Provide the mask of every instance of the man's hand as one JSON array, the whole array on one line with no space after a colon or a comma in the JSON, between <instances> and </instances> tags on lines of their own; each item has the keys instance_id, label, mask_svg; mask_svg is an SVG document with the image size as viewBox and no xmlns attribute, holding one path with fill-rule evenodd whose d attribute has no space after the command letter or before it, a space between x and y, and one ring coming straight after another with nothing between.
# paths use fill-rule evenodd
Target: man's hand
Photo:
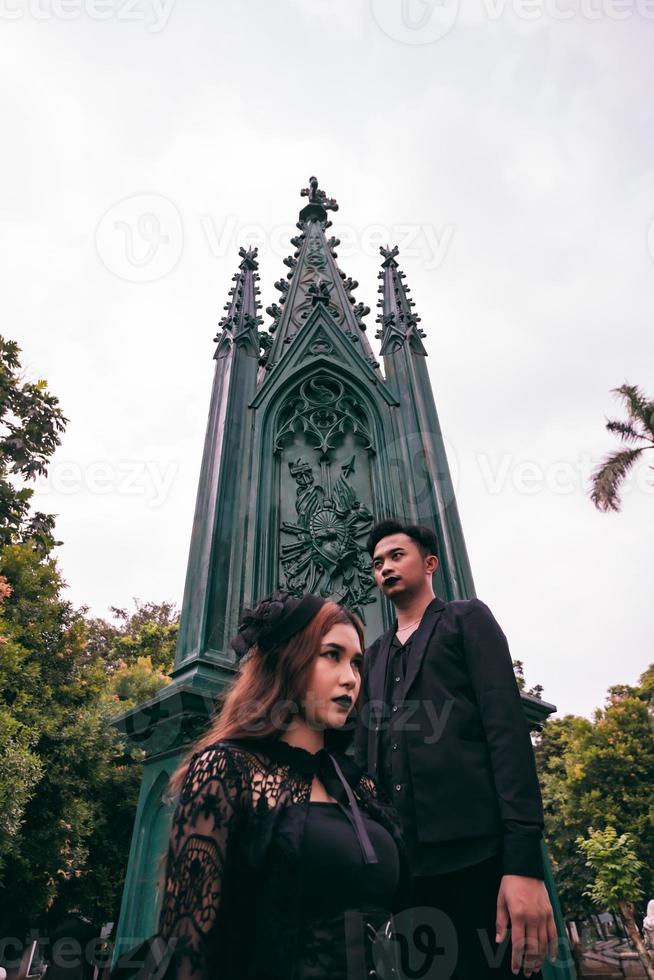
<instances>
[{"instance_id":1,"label":"man's hand","mask_svg":"<svg viewBox=\"0 0 654 980\"><path fill-rule=\"evenodd\" d=\"M544 882L540 879L514 875L503 875L497 901L496 932L496 943L502 943L506 936L509 923L511 928L512 950L511 970L517 975L522 967L526 978L541 969L547 953L552 961L556 959L558 948L556 931L551 904Z\"/></svg>"}]
</instances>

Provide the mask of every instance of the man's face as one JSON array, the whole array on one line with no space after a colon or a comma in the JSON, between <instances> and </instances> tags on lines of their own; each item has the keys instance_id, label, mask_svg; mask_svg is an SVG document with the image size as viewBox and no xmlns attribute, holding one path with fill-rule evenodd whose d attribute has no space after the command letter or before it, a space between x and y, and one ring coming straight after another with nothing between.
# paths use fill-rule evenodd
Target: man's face
<instances>
[{"instance_id":1,"label":"man's face","mask_svg":"<svg viewBox=\"0 0 654 980\"><path fill-rule=\"evenodd\" d=\"M376 545L373 557L373 571L377 585L391 601L396 601L400 596L419 592L424 588L426 580L430 579L438 564L436 556L423 557L417 543L405 533L396 533L383 538Z\"/></svg>"}]
</instances>

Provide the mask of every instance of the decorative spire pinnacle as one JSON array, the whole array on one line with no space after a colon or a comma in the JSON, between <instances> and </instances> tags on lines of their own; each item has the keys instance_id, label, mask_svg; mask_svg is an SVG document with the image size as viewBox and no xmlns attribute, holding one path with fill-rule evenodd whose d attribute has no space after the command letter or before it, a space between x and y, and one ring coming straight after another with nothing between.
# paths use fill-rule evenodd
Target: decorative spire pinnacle
<instances>
[{"instance_id":1,"label":"decorative spire pinnacle","mask_svg":"<svg viewBox=\"0 0 654 980\"><path fill-rule=\"evenodd\" d=\"M300 193L302 197L307 197L309 202L300 212L298 227L303 232L308 222L316 221L321 223L325 229L332 225L328 220L327 210L337 211L339 206L336 200L327 196L326 192L319 188L317 177L311 176L309 182L309 187L301 189Z\"/></svg>"},{"instance_id":2,"label":"decorative spire pinnacle","mask_svg":"<svg viewBox=\"0 0 654 980\"><path fill-rule=\"evenodd\" d=\"M336 200L332 198L328 198L325 192L318 187L318 179L313 175L309 180L309 187L301 189L301 197L309 197L309 204L319 205L326 210L338 211L339 206Z\"/></svg>"},{"instance_id":3,"label":"decorative spire pinnacle","mask_svg":"<svg viewBox=\"0 0 654 980\"><path fill-rule=\"evenodd\" d=\"M404 285L405 273L400 270L395 258L400 252L396 245L392 249L380 247L380 252L383 257L382 270L377 277L384 282L378 289L382 296L377 305L382 308L382 313L376 317L381 329L376 333L376 337L382 341L380 352L382 356L393 355L402 349L407 342L413 354L426 355L426 350L421 340L426 335L417 325L421 318L411 310L415 302L408 297L409 288Z\"/></svg>"},{"instance_id":4,"label":"decorative spire pinnacle","mask_svg":"<svg viewBox=\"0 0 654 980\"><path fill-rule=\"evenodd\" d=\"M239 254L241 260L238 272L233 276L234 286L228 291L231 298L224 308L228 313L218 322L223 331L213 339L218 345L214 355L215 359L227 356L233 345L239 348L244 348L247 354L259 358L261 347L266 345L267 336L258 333L258 328L263 322L260 312L261 305L258 299L260 292L258 285L259 278L257 257L258 249L247 249L240 247Z\"/></svg>"},{"instance_id":5,"label":"decorative spire pinnacle","mask_svg":"<svg viewBox=\"0 0 654 980\"><path fill-rule=\"evenodd\" d=\"M325 233L331 224L327 212L338 210L338 203L319 188L317 177L311 176L308 188L301 189L301 196L307 198L309 203L300 211L298 227L300 233L290 240L295 252L283 260L287 273L274 284L281 296L265 310L273 320L269 327L270 343L269 355L262 359L267 372L274 371L317 307L325 311L374 371L379 371L379 366L367 337L364 319L371 311L364 303L357 303L354 293L359 284L338 267L336 248L341 241L333 236L327 239Z\"/></svg>"}]
</instances>

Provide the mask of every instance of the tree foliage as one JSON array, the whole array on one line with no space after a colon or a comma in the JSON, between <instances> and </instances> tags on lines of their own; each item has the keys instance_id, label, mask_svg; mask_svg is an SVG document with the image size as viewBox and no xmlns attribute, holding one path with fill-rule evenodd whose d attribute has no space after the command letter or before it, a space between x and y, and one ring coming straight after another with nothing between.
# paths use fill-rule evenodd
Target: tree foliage
<instances>
[{"instance_id":1,"label":"tree foliage","mask_svg":"<svg viewBox=\"0 0 654 980\"><path fill-rule=\"evenodd\" d=\"M123 710L142 704L154 697L156 693L169 683L170 677L153 666L151 656L137 657L134 663L129 664L125 663L117 669L110 681L109 690L113 693L114 699L120 703Z\"/></svg>"},{"instance_id":2,"label":"tree foliage","mask_svg":"<svg viewBox=\"0 0 654 980\"><path fill-rule=\"evenodd\" d=\"M644 866L637 854L636 842L630 833L618 834L613 826L608 826L603 830L589 829L588 837L579 837L577 843L593 875L592 880L586 891L597 908L610 910L621 914L631 941L637 952L646 975L654 980L654 963L644 944L635 919L635 905L643 896L641 878Z\"/></svg>"},{"instance_id":3,"label":"tree foliage","mask_svg":"<svg viewBox=\"0 0 654 980\"><path fill-rule=\"evenodd\" d=\"M89 618L61 597L64 585L54 559L41 557L27 542L0 548L0 568L4 592L0 644L1 712L8 721L3 743L7 742L13 767L0 772L0 800L13 797L13 810L0 818L0 847L4 847L5 865L0 888L0 920L5 928L19 935L32 925L56 920L68 907L78 906L91 916L110 917L117 914L140 783L142 752L126 744L110 723L112 718L165 685L172 663L176 634L176 614L171 604L146 604L114 623ZM158 667L153 666L149 653L156 651Z\"/></svg>"},{"instance_id":4,"label":"tree foliage","mask_svg":"<svg viewBox=\"0 0 654 980\"><path fill-rule=\"evenodd\" d=\"M642 676L637 687L622 685L611 688L605 707L596 711L592 720L571 716L547 722L537 741L536 750L544 802L547 837L562 905L570 915L589 911L589 889L594 878L578 847L577 838L587 838L592 827L599 833L612 826L618 835L629 834L633 837L636 856L643 865L643 885L649 895L654 887L654 741L652 737L651 686L654 670L651 666Z\"/></svg>"},{"instance_id":5,"label":"tree foliage","mask_svg":"<svg viewBox=\"0 0 654 980\"><path fill-rule=\"evenodd\" d=\"M544 689L542 685L538 684L526 689L526 681L524 673L524 662L515 658L512 662L514 673L519 690L541 701Z\"/></svg>"},{"instance_id":6,"label":"tree foliage","mask_svg":"<svg viewBox=\"0 0 654 980\"><path fill-rule=\"evenodd\" d=\"M75 610L63 595L65 586L54 558L54 516L29 511L33 490L25 484L44 474L67 422L43 379L31 384L22 377L18 345L0 337L0 921L6 934L24 935L29 927L45 925L73 905L102 918L116 916L140 784L142 752L126 744L110 723L113 717L153 694L166 683L173 663L178 617L173 604L137 603L135 613L112 607L113 622L88 616L88 607Z\"/></svg>"},{"instance_id":7,"label":"tree foliage","mask_svg":"<svg viewBox=\"0 0 654 980\"><path fill-rule=\"evenodd\" d=\"M622 401L627 412L627 420L607 420L605 428L620 439L626 446L608 454L593 473L590 497L595 506L602 511L617 511L621 510L620 489L629 472L646 451L654 448L654 402L646 397L637 385L624 384L613 391Z\"/></svg>"},{"instance_id":8,"label":"tree foliage","mask_svg":"<svg viewBox=\"0 0 654 980\"><path fill-rule=\"evenodd\" d=\"M178 631L178 614L173 603L141 602L135 598L136 611L131 613L122 608L110 607L111 613L121 626L117 629L115 624L96 617L87 621L88 637L88 648L111 669L116 669L120 666L134 664L138 658L149 657L153 670L168 672L173 662ZM88 613L87 607L83 607L82 612Z\"/></svg>"},{"instance_id":9,"label":"tree foliage","mask_svg":"<svg viewBox=\"0 0 654 980\"><path fill-rule=\"evenodd\" d=\"M586 838L580 836L576 841L586 860L586 865L591 869L593 876L586 892L597 908L618 912L623 903L635 903L642 898L643 892L641 881L643 862L637 857L636 848L633 836L628 833L618 834L614 827L608 826L603 830L595 830L591 827Z\"/></svg>"},{"instance_id":10,"label":"tree foliage","mask_svg":"<svg viewBox=\"0 0 654 980\"><path fill-rule=\"evenodd\" d=\"M57 543L53 538L54 516L38 512L30 514L29 509L33 491L26 483L47 472L48 461L59 444L67 422L60 409L58 399L48 391L46 382L41 379L32 384L21 377L20 349L16 343L0 336L0 545L29 540L43 554L47 554Z\"/></svg>"}]
</instances>

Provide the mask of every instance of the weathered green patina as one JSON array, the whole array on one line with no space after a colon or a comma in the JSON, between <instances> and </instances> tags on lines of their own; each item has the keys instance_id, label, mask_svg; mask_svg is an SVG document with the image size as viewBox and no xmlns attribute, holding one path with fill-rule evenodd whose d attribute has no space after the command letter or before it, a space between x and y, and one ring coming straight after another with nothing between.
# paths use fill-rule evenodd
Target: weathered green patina
<instances>
[{"instance_id":1,"label":"weathered green patina","mask_svg":"<svg viewBox=\"0 0 654 980\"><path fill-rule=\"evenodd\" d=\"M383 374L368 341L364 320L371 310L352 296L356 283L336 265L338 238L327 238L328 212L339 208L311 179L293 243L295 252L284 260L287 276L275 283L281 298L266 309L272 321L267 333L261 331L257 252L241 249L239 267L216 341L216 365L192 535L173 680L155 699L118 718L114 724L145 749L146 760L126 879L118 933L117 953L136 944L155 930L169 812L162 797L168 779L192 739L206 727L217 695L234 675L235 657L228 644L237 629L241 608L277 587L328 595L356 610L365 622L369 641L392 623L392 608L377 592L363 543L372 522L392 515L432 526L439 537L441 564L434 581L437 594L447 600L476 595L428 370L422 331L396 260L398 249L382 249L379 328ZM555 707L526 695L523 699L530 727L536 728ZM547 977L575 975L571 965L545 968ZM565 933L551 875L548 880L561 937Z\"/></svg>"}]
</instances>

